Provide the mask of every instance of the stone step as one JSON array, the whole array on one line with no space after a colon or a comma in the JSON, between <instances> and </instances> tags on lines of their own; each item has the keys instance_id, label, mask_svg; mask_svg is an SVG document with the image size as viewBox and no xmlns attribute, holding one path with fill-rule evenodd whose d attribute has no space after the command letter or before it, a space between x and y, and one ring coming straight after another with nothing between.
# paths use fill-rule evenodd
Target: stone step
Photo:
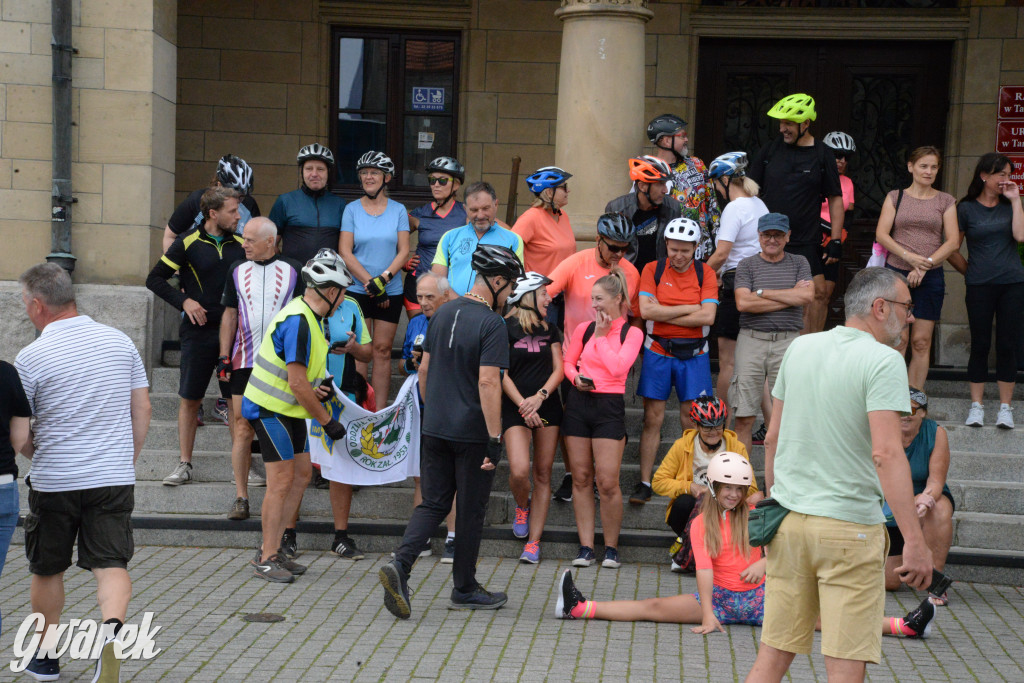
<instances>
[{"instance_id":1,"label":"stone step","mask_svg":"<svg viewBox=\"0 0 1024 683\"><path fill-rule=\"evenodd\" d=\"M970 481L978 480L1017 483L1024 483L1024 454L981 453L962 451L952 451L948 476L949 480Z\"/></svg>"},{"instance_id":2,"label":"stone step","mask_svg":"<svg viewBox=\"0 0 1024 683\"><path fill-rule=\"evenodd\" d=\"M957 510L965 512L991 513L1020 516L1024 519L1024 484L1018 483L1009 483L998 481L984 481L962 482L950 481L948 484L955 501Z\"/></svg>"},{"instance_id":3,"label":"stone step","mask_svg":"<svg viewBox=\"0 0 1024 683\"><path fill-rule=\"evenodd\" d=\"M978 512L957 512L954 518L954 545L969 548L1020 552L1024 551L1024 515L1013 515Z\"/></svg>"},{"instance_id":4,"label":"stone step","mask_svg":"<svg viewBox=\"0 0 1024 683\"><path fill-rule=\"evenodd\" d=\"M962 422L938 421L946 430L951 451L956 451L1011 454L1019 455L1024 454L1024 423L1021 429L1015 429L1007 430L988 425L981 427L966 427Z\"/></svg>"}]
</instances>

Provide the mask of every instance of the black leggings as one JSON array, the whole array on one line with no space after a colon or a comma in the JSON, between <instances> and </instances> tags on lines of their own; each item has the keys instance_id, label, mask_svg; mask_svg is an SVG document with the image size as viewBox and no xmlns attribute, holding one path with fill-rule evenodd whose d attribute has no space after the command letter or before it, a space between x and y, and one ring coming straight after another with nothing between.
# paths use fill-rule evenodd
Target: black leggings
<instances>
[{"instance_id":1,"label":"black leggings","mask_svg":"<svg viewBox=\"0 0 1024 683\"><path fill-rule=\"evenodd\" d=\"M685 538L685 528L697 501L694 497L688 494L680 494L671 504L667 522L678 537Z\"/></svg>"},{"instance_id":2,"label":"black leggings","mask_svg":"<svg viewBox=\"0 0 1024 683\"><path fill-rule=\"evenodd\" d=\"M1017 368L1016 352L1020 337L1021 315L1024 310L1024 283L1006 284L967 285L965 298L971 337L971 346L968 367L968 381L974 383L984 383L987 377L987 361L991 343L993 316L996 323L996 380L1004 382L1015 382Z\"/></svg>"}]
</instances>

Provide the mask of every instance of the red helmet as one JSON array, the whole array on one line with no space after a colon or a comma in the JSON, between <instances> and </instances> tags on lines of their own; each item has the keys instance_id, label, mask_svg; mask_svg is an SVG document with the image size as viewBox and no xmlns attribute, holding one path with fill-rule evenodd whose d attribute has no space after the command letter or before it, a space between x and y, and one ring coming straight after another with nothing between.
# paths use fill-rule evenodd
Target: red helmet
<instances>
[{"instance_id":1,"label":"red helmet","mask_svg":"<svg viewBox=\"0 0 1024 683\"><path fill-rule=\"evenodd\" d=\"M712 396L702 396L693 400L690 412L690 418L695 424L705 427L718 427L724 425L728 415L728 410L726 405L722 402L720 398Z\"/></svg>"},{"instance_id":2,"label":"red helmet","mask_svg":"<svg viewBox=\"0 0 1024 683\"><path fill-rule=\"evenodd\" d=\"M652 156L646 155L640 157L630 158L628 162L629 166L629 173L631 180L640 182L653 183L668 180L671 176L671 169L665 161Z\"/></svg>"}]
</instances>

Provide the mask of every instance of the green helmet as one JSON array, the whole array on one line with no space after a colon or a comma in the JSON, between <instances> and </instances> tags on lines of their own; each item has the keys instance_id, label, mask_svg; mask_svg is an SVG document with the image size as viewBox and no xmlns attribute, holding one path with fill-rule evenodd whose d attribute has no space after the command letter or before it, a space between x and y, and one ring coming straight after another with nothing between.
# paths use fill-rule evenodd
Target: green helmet
<instances>
[{"instance_id":1,"label":"green helmet","mask_svg":"<svg viewBox=\"0 0 1024 683\"><path fill-rule=\"evenodd\" d=\"M767 112L767 116L778 119L793 121L797 123L816 120L815 101L811 96L801 93L785 96Z\"/></svg>"}]
</instances>

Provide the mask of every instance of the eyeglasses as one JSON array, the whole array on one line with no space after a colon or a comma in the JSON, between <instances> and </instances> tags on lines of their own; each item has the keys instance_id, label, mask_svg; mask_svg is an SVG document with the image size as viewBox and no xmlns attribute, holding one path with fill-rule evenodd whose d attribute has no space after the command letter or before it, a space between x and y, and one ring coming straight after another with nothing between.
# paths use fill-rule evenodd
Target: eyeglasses
<instances>
[{"instance_id":1,"label":"eyeglasses","mask_svg":"<svg viewBox=\"0 0 1024 683\"><path fill-rule=\"evenodd\" d=\"M429 185L439 185L443 187L449 184L450 178L445 177L441 177L431 176L427 178Z\"/></svg>"},{"instance_id":2,"label":"eyeglasses","mask_svg":"<svg viewBox=\"0 0 1024 683\"><path fill-rule=\"evenodd\" d=\"M786 237L785 233L775 234L770 234L766 232L759 233L758 235L766 241L781 241Z\"/></svg>"},{"instance_id":3,"label":"eyeglasses","mask_svg":"<svg viewBox=\"0 0 1024 683\"><path fill-rule=\"evenodd\" d=\"M901 305L906 307L908 316L913 316L914 304L911 302L905 302L893 300L882 298L882 300L890 303L895 304Z\"/></svg>"},{"instance_id":4,"label":"eyeglasses","mask_svg":"<svg viewBox=\"0 0 1024 683\"><path fill-rule=\"evenodd\" d=\"M724 425L709 426L707 425L699 425L699 430L705 432L709 432L724 431Z\"/></svg>"},{"instance_id":5,"label":"eyeglasses","mask_svg":"<svg viewBox=\"0 0 1024 683\"><path fill-rule=\"evenodd\" d=\"M611 252L616 253L625 253L629 250L629 245L619 246L613 245L602 239L601 241Z\"/></svg>"}]
</instances>

